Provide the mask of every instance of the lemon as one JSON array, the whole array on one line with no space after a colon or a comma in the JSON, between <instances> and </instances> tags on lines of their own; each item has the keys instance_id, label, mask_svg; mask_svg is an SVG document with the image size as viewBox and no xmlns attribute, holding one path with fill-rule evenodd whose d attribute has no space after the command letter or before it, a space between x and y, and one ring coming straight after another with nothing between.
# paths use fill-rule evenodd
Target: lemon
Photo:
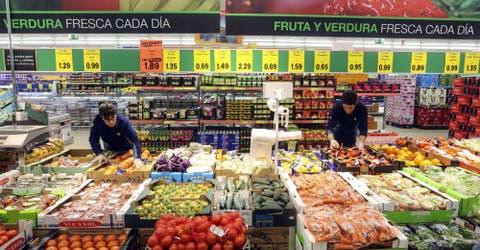
<instances>
[{"instance_id":1,"label":"lemon","mask_svg":"<svg viewBox=\"0 0 480 250\"><path fill-rule=\"evenodd\" d=\"M431 164L436 166L441 165L441 162L436 158L435 158L431 160Z\"/></svg>"}]
</instances>

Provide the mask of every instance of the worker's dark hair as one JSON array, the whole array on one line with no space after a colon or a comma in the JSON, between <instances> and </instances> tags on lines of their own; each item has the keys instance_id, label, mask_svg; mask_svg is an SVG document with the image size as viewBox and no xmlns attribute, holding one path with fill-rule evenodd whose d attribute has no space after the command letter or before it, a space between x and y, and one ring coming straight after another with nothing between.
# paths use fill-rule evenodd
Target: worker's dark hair
<instances>
[{"instance_id":1,"label":"worker's dark hair","mask_svg":"<svg viewBox=\"0 0 480 250\"><path fill-rule=\"evenodd\" d=\"M357 96L356 92L352 91L353 90L349 90L344 92L341 98L342 104L353 105L355 105L357 102Z\"/></svg>"},{"instance_id":2,"label":"worker's dark hair","mask_svg":"<svg viewBox=\"0 0 480 250\"><path fill-rule=\"evenodd\" d=\"M98 107L99 109L99 113L100 117L108 119L115 115L116 115L117 111L115 105L114 106L111 102L105 101L101 101L103 102L100 102Z\"/></svg>"}]
</instances>

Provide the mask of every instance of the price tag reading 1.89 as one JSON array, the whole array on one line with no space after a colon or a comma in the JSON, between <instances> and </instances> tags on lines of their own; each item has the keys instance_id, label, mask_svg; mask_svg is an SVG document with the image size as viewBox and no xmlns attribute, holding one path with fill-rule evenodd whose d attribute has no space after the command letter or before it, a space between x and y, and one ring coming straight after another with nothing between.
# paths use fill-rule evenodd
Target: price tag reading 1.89
<instances>
[{"instance_id":1,"label":"price tag reading 1.89","mask_svg":"<svg viewBox=\"0 0 480 250\"><path fill-rule=\"evenodd\" d=\"M251 50L237 50L236 53L236 71L239 72L252 72L253 70L253 51Z\"/></svg>"},{"instance_id":2,"label":"price tag reading 1.89","mask_svg":"<svg viewBox=\"0 0 480 250\"><path fill-rule=\"evenodd\" d=\"M97 71L101 71L101 65L100 54L100 50L98 49L89 50L85 49L84 51L83 49L84 67L84 71L92 71L96 72Z\"/></svg>"},{"instance_id":3,"label":"price tag reading 1.89","mask_svg":"<svg viewBox=\"0 0 480 250\"><path fill-rule=\"evenodd\" d=\"M55 52L56 67L56 71L73 71L73 64L72 49L56 49Z\"/></svg>"},{"instance_id":4,"label":"price tag reading 1.89","mask_svg":"<svg viewBox=\"0 0 480 250\"><path fill-rule=\"evenodd\" d=\"M411 55L411 66L410 73L426 73L427 53L425 52L412 52Z\"/></svg>"},{"instance_id":5,"label":"price tag reading 1.89","mask_svg":"<svg viewBox=\"0 0 480 250\"><path fill-rule=\"evenodd\" d=\"M348 54L348 66L347 71L350 73L358 73L363 72L364 68L364 52L362 51L349 51Z\"/></svg>"},{"instance_id":6,"label":"price tag reading 1.89","mask_svg":"<svg viewBox=\"0 0 480 250\"><path fill-rule=\"evenodd\" d=\"M210 50L194 50L194 71L197 72L210 72Z\"/></svg>"},{"instance_id":7,"label":"price tag reading 1.89","mask_svg":"<svg viewBox=\"0 0 480 250\"><path fill-rule=\"evenodd\" d=\"M265 72L277 72L279 71L278 58L278 50L263 50L262 53L262 71Z\"/></svg>"}]
</instances>

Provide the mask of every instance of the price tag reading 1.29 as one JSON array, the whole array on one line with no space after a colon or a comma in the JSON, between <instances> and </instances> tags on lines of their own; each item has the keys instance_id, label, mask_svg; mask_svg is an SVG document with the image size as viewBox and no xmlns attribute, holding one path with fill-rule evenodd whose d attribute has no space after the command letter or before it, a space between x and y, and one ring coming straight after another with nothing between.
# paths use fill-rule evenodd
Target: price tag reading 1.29
<instances>
[{"instance_id":1,"label":"price tag reading 1.29","mask_svg":"<svg viewBox=\"0 0 480 250\"><path fill-rule=\"evenodd\" d=\"M180 70L180 51L178 50L164 50L164 56L163 54L164 62L164 71L167 72L179 72Z\"/></svg>"},{"instance_id":2,"label":"price tag reading 1.29","mask_svg":"<svg viewBox=\"0 0 480 250\"><path fill-rule=\"evenodd\" d=\"M364 68L364 52L362 51L349 51L348 54L348 66L347 71L350 73L356 73L363 72Z\"/></svg>"},{"instance_id":3,"label":"price tag reading 1.29","mask_svg":"<svg viewBox=\"0 0 480 250\"><path fill-rule=\"evenodd\" d=\"M236 71L239 72L252 72L253 70L253 51L251 50L237 50L236 53Z\"/></svg>"},{"instance_id":4,"label":"price tag reading 1.29","mask_svg":"<svg viewBox=\"0 0 480 250\"><path fill-rule=\"evenodd\" d=\"M194 71L197 72L210 72L210 50L194 50Z\"/></svg>"},{"instance_id":5,"label":"price tag reading 1.29","mask_svg":"<svg viewBox=\"0 0 480 250\"><path fill-rule=\"evenodd\" d=\"M380 73L392 73L393 69L393 52L383 51L385 52L378 52L378 57L377 72Z\"/></svg>"},{"instance_id":6,"label":"price tag reading 1.29","mask_svg":"<svg viewBox=\"0 0 480 250\"><path fill-rule=\"evenodd\" d=\"M304 72L304 65L305 55L304 51L298 50L290 50L289 53L289 58L288 63L289 67L288 71L294 73L300 73Z\"/></svg>"},{"instance_id":7,"label":"price tag reading 1.29","mask_svg":"<svg viewBox=\"0 0 480 250\"><path fill-rule=\"evenodd\" d=\"M411 66L410 73L426 73L427 53L425 52L412 52L411 55Z\"/></svg>"},{"instance_id":8,"label":"price tag reading 1.29","mask_svg":"<svg viewBox=\"0 0 480 250\"><path fill-rule=\"evenodd\" d=\"M330 51L315 51L314 54L314 72L317 73L321 73L330 72Z\"/></svg>"},{"instance_id":9,"label":"price tag reading 1.29","mask_svg":"<svg viewBox=\"0 0 480 250\"><path fill-rule=\"evenodd\" d=\"M465 53L464 68L463 73L471 74L475 74L479 73L480 53L480 52L476 52L470 53L466 52L468 53Z\"/></svg>"},{"instance_id":10,"label":"price tag reading 1.29","mask_svg":"<svg viewBox=\"0 0 480 250\"><path fill-rule=\"evenodd\" d=\"M460 61L460 53L458 52L446 52L445 55L445 60L444 73L449 74L455 74L459 73Z\"/></svg>"},{"instance_id":11,"label":"price tag reading 1.29","mask_svg":"<svg viewBox=\"0 0 480 250\"><path fill-rule=\"evenodd\" d=\"M218 72L230 72L231 70L231 51L229 50L215 50L214 53L214 59L215 71Z\"/></svg>"},{"instance_id":12,"label":"price tag reading 1.29","mask_svg":"<svg viewBox=\"0 0 480 250\"><path fill-rule=\"evenodd\" d=\"M278 50L263 50L262 53L262 71L265 72L278 72L279 68L278 61Z\"/></svg>"},{"instance_id":13,"label":"price tag reading 1.29","mask_svg":"<svg viewBox=\"0 0 480 250\"><path fill-rule=\"evenodd\" d=\"M84 71L92 71L94 72L101 71L101 64L100 55L100 51L99 49L95 49L91 50L85 49L84 51L83 49L84 67Z\"/></svg>"},{"instance_id":14,"label":"price tag reading 1.29","mask_svg":"<svg viewBox=\"0 0 480 250\"><path fill-rule=\"evenodd\" d=\"M55 52L56 67L56 71L73 71L73 63L72 50L70 49L56 49Z\"/></svg>"}]
</instances>

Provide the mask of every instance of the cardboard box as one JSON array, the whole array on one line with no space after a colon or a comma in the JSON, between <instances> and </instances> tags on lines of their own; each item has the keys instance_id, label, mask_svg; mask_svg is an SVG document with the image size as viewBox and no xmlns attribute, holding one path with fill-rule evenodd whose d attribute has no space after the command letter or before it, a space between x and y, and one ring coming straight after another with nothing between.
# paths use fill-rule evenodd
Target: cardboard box
<instances>
[{"instance_id":1,"label":"cardboard box","mask_svg":"<svg viewBox=\"0 0 480 250\"><path fill-rule=\"evenodd\" d=\"M32 221L26 220L22 220L17 223L19 224L11 225L6 225L5 230L14 229L16 230L20 233L3 244L0 248L0 250L19 250L24 248L26 243L31 239L33 235L32 226Z\"/></svg>"},{"instance_id":2,"label":"cardboard box","mask_svg":"<svg viewBox=\"0 0 480 250\"><path fill-rule=\"evenodd\" d=\"M368 130L376 130L378 129L378 125L376 121L368 121Z\"/></svg>"},{"instance_id":3,"label":"cardboard box","mask_svg":"<svg viewBox=\"0 0 480 250\"><path fill-rule=\"evenodd\" d=\"M181 172L152 172L150 176L151 180L155 180L159 179L165 181L166 183L170 183L175 182L175 183L182 182L182 177L183 173Z\"/></svg>"},{"instance_id":4,"label":"cardboard box","mask_svg":"<svg viewBox=\"0 0 480 250\"><path fill-rule=\"evenodd\" d=\"M133 170L130 174L118 175L107 175L103 172L99 170L95 169L90 169L86 172L88 177L89 178L95 180L100 180L114 183L133 182L142 182L147 179L150 178L150 172L151 174L153 168L153 164L148 167L148 169L137 170Z\"/></svg>"},{"instance_id":5,"label":"cardboard box","mask_svg":"<svg viewBox=\"0 0 480 250\"><path fill-rule=\"evenodd\" d=\"M192 173L183 173L182 180L182 182L186 182L201 183L205 182L205 181L214 179L214 174L213 172L207 173L198 172L194 172Z\"/></svg>"},{"instance_id":6,"label":"cardboard box","mask_svg":"<svg viewBox=\"0 0 480 250\"><path fill-rule=\"evenodd\" d=\"M250 249L266 249L285 250L289 250L293 249L294 227L272 227L268 228L264 227L260 228L253 227L249 227L247 233L247 237L250 243Z\"/></svg>"}]
</instances>

